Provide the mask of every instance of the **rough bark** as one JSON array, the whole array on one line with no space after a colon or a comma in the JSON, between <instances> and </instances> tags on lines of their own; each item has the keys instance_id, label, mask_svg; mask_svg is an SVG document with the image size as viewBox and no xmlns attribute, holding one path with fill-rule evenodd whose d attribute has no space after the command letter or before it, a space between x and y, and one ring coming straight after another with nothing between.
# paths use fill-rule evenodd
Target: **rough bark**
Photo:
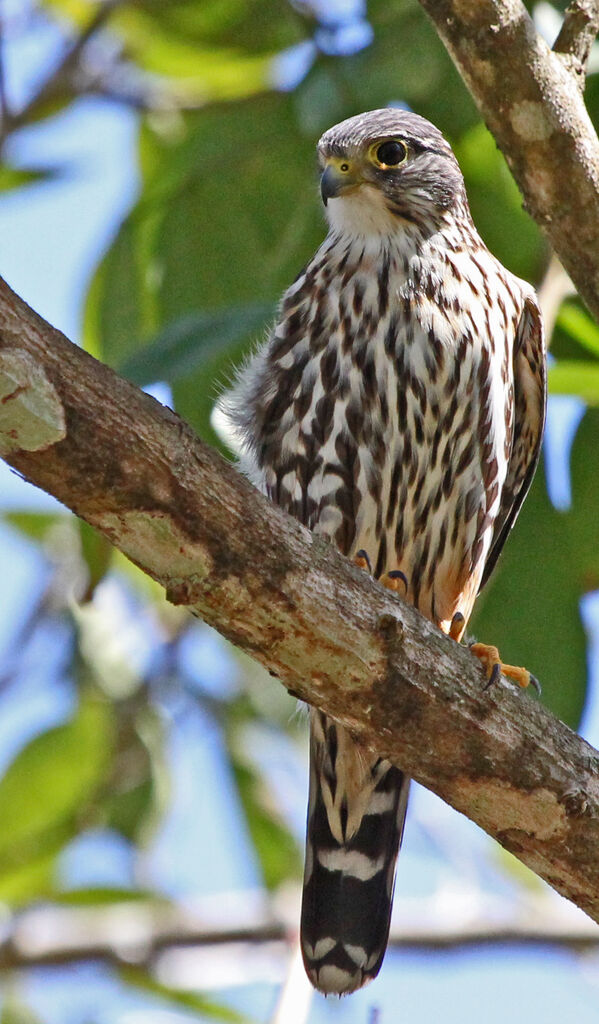
<instances>
[{"instance_id":1,"label":"rough bark","mask_svg":"<svg viewBox=\"0 0 599 1024\"><path fill-rule=\"evenodd\" d=\"M599 3L595 0L580 0L572 4L553 52L538 35L521 0L419 0L438 31L504 155L523 194L526 208L544 231L589 309L599 318L599 141L583 102L584 69L590 46L599 25Z\"/></svg>"},{"instance_id":2,"label":"rough bark","mask_svg":"<svg viewBox=\"0 0 599 1024\"><path fill-rule=\"evenodd\" d=\"M8 463L24 477L50 493L90 523L165 588L171 601L184 605L266 666L289 690L345 723L357 736L473 820L599 922L599 754L541 706L503 682L486 692L480 667L467 650L448 639L416 612L343 558L335 549L266 501L235 469L199 440L179 417L76 347L32 311L0 281L0 447Z\"/></svg>"}]
</instances>

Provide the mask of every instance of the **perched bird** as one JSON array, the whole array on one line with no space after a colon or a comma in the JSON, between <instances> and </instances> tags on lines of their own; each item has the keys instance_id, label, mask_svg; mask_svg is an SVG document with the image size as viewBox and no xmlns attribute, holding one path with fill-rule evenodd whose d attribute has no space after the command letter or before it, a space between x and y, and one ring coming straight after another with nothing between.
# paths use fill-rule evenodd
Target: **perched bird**
<instances>
[{"instance_id":1,"label":"perched bird","mask_svg":"<svg viewBox=\"0 0 599 1024\"><path fill-rule=\"evenodd\" d=\"M227 408L244 441L246 464L255 481L270 498L390 586L458 642L461 638L477 595L491 573L529 487L539 455L545 415L546 379L542 323L532 287L506 270L485 247L471 219L462 175L449 144L432 124L411 112L387 107L350 118L325 132L318 145L321 190L329 226L326 240L282 297L276 327L242 372ZM399 769L360 746L349 732L317 710L311 710L311 765L301 937L304 964L312 984L324 993L351 993L378 974L387 944L396 861L406 812L409 781ZM496 647L473 646L492 680L503 670L524 686L531 680L526 670L501 664Z\"/></svg>"}]
</instances>

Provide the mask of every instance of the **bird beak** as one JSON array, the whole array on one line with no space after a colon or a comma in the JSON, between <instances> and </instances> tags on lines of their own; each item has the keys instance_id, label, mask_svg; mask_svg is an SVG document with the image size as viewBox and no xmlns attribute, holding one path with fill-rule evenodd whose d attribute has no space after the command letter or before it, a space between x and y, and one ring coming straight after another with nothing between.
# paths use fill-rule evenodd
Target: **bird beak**
<instances>
[{"instance_id":1,"label":"bird beak","mask_svg":"<svg viewBox=\"0 0 599 1024\"><path fill-rule=\"evenodd\" d=\"M356 174L350 166L349 170L343 170L333 162L328 162L322 173L320 183L320 187L322 199L325 206L327 205L329 199L336 198L354 188L359 184Z\"/></svg>"}]
</instances>

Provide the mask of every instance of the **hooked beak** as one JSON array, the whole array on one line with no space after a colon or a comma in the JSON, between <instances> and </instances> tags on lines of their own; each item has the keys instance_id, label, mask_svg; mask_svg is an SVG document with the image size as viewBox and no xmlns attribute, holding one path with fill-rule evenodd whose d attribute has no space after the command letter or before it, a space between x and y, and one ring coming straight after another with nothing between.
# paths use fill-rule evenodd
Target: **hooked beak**
<instances>
[{"instance_id":1,"label":"hooked beak","mask_svg":"<svg viewBox=\"0 0 599 1024\"><path fill-rule=\"evenodd\" d=\"M343 171L333 163L327 163L321 176L320 187L322 199L325 206L327 205L329 199L338 197L353 188L357 187L359 182L354 172L350 169Z\"/></svg>"}]
</instances>

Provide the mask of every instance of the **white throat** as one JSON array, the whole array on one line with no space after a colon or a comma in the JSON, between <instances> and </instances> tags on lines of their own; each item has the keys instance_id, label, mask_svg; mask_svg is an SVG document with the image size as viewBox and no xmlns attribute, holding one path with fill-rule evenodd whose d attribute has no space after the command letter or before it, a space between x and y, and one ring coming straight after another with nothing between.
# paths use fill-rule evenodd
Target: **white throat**
<instances>
[{"instance_id":1,"label":"white throat","mask_svg":"<svg viewBox=\"0 0 599 1024\"><path fill-rule=\"evenodd\" d=\"M326 216L332 232L339 235L364 238L375 237L379 243L382 236L388 238L397 234L401 230L398 220L388 211L384 195L380 190L368 185L362 185L356 190L345 195L329 199L326 208Z\"/></svg>"}]
</instances>

